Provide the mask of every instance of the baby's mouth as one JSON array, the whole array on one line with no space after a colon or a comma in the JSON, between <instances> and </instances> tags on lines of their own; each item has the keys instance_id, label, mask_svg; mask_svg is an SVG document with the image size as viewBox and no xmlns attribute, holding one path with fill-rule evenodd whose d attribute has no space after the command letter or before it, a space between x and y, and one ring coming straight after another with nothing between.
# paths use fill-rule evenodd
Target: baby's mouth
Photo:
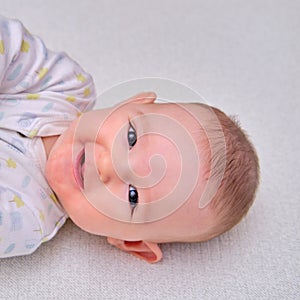
<instances>
[{"instance_id":1,"label":"baby's mouth","mask_svg":"<svg viewBox=\"0 0 300 300\"><path fill-rule=\"evenodd\" d=\"M83 149L79 154L77 158L75 172L75 177L76 181L81 188L83 189L84 187L84 178L85 160L85 150Z\"/></svg>"}]
</instances>

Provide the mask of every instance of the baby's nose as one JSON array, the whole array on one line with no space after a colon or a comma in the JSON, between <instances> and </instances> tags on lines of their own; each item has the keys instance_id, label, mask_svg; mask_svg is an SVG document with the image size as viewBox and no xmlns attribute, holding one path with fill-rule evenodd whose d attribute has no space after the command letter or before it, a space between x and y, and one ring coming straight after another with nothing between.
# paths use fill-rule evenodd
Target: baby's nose
<instances>
[{"instance_id":1,"label":"baby's nose","mask_svg":"<svg viewBox=\"0 0 300 300\"><path fill-rule=\"evenodd\" d=\"M113 167L110 153L108 151L104 150L103 150L99 152L95 159L96 159L96 162L98 171L100 178L103 183L107 183L111 178L113 174Z\"/></svg>"}]
</instances>

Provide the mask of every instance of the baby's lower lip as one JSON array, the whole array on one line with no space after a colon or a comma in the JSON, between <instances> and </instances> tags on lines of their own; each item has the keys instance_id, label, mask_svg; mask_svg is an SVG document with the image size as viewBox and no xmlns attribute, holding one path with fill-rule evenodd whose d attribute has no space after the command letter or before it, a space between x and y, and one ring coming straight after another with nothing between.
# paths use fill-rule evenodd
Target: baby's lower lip
<instances>
[{"instance_id":1,"label":"baby's lower lip","mask_svg":"<svg viewBox=\"0 0 300 300\"><path fill-rule=\"evenodd\" d=\"M78 155L76 159L75 165L74 172L75 179L77 183L82 189L84 188L83 179L84 165L85 155L85 151L83 148Z\"/></svg>"}]
</instances>

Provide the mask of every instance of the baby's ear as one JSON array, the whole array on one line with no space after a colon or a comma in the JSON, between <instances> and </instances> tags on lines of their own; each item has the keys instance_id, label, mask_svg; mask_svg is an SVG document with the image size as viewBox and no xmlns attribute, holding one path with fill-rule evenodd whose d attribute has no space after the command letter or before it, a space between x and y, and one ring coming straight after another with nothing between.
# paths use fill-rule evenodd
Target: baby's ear
<instances>
[{"instance_id":1,"label":"baby's ear","mask_svg":"<svg viewBox=\"0 0 300 300\"><path fill-rule=\"evenodd\" d=\"M144 241L126 241L113 238L107 236L107 240L109 244L113 245L122 250L142 259L143 259L150 263L154 263L160 261L162 258L162 254L161 250L158 245L158 244L150 242Z\"/></svg>"},{"instance_id":2,"label":"baby's ear","mask_svg":"<svg viewBox=\"0 0 300 300\"><path fill-rule=\"evenodd\" d=\"M129 98L126 102L131 103L129 102L133 102L143 104L153 103L156 99L157 96L156 95L154 92L142 92L144 93L140 93L134 96Z\"/></svg>"}]
</instances>

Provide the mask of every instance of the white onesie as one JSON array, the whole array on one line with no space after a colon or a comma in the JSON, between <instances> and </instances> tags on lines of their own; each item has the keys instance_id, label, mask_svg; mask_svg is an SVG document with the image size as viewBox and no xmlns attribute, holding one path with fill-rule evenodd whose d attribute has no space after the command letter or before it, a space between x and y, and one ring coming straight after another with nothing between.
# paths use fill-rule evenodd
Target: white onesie
<instances>
[{"instance_id":1,"label":"white onesie","mask_svg":"<svg viewBox=\"0 0 300 300\"><path fill-rule=\"evenodd\" d=\"M55 53L48 50L39 38L30 34L19 21L5 19L0 16L0 258L21 255L29 254L36 250L40 244L52 238L64 223L67 216L47 182L44 173L46 156L41 137L55 135L59 135L67 129L71 121L75 119L80 113L91 109L95 101L95 92L92 77L83 71L81 67L64 53Z\"/></svg>"}]
</instances>

